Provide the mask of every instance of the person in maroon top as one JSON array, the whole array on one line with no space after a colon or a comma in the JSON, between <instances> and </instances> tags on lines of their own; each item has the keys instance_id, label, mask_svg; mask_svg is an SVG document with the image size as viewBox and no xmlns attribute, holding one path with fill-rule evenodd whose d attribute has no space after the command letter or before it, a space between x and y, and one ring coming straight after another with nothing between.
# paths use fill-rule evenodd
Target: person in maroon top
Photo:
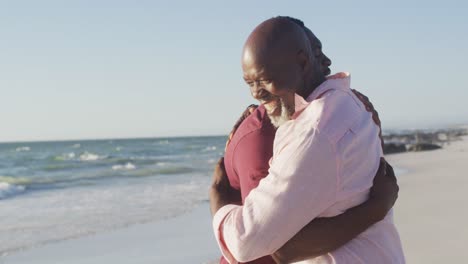
<instances>
[{"instance_id":1,"label":"person in maroon top","mask_svg":"<svg viewBox=\"0 0 468 264\"><path fill-rule=\"evenodd\" d=\"M373 224L384 218L397 199L398 189L392 167L383 160L374 180L374 186L371 191L370 199L364 203L351 209L340 215L332 218L315 219L305 227L293 238L272 256L267 256L247 263L262 264L289 263L313 257L330 252L351 240ZM223 165L233 191L232 203L242 204L251 190L257 187L261 179L268 175L269 161L273 155L273 142L275 137L276 129L272 124L263 106L250 106L243 114L235 126L228 139ZM331 60L323 54L320 42L310 30L299 20L287 17L294 22L302 26L309 38L313 50L322 63L323 70L326 75L330 74ZM355 90L356 94L366 106L367 110L373 112L374 121L380 126L380 121L377 113L367 98ZM228 263L222 256L220 263Z\"/></svg>"}]
</instances>

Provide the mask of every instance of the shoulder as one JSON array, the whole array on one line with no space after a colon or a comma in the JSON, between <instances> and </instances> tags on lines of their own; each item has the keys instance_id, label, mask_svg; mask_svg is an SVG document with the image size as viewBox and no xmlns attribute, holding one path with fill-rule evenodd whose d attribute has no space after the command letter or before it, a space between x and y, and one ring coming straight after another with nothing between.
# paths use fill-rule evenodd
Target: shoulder
<instances>
[{"instance_id":1,"label":"shoulder","mask_svg":"<svg viewBox=\"0 0 468 264\"><path fill-rule=\"evenodd\" d=\"M312 101L305 111L305 116L308 122L314 122L314 128L321 132L322 134L327 136L332 142L335 142L343 136L349 129L353 127L356 122L358 122L366 112L362 105L350 89L333 89L326 93L319 99Z\"/></svg>"},{"instance_id":2,"label":"shoulder","mask_svg":"<svg viewBox=\"0 0 468 264\"><path fill-rule=\"evenodd\" d=\"M264 107L260 106L248 117L242 122L232 139L226 150L225 159L226 168L230 168L233 171L237 171L239 165L250 168L263 167L264 163L268 164L268 160L271 158L273 151L273 144L276 131L266 114Z\"/></svg>"},{"instance_id":3,"label":"shoulder","mask_svg":"<svg viewBox=\"0 0 468 264\"><path fill-rule=\"evenodd\" d=\"M250 115L243 121L232 138L231 143L234 146L240 143L253 140L261 142L262 140L262 136L275 133L275 129L271 123L266 112L265 108L261 105Z\"/></svg>"}]
</instances>

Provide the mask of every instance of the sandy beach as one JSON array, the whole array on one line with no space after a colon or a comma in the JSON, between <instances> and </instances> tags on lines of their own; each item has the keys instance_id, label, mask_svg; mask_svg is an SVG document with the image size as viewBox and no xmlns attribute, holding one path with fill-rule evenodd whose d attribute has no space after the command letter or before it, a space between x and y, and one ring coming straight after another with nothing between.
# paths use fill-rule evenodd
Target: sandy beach
<instances>
[{"instance_id":1,"label":"sandy beach","mask_svg":"<svg viewBox=\"0 0 468 264\"><path fill-rule=\"evenodd\" d=\"M468 243L468 228L464 225L468 222L467 197L468 178L464 167L468 159L468 136L462 141L452 142L441 150L413 153L394 154L387 157L390 163L406 172L399 176L400 194L395 210L396 223L400 233L408 263L443 263L468 261L468 252L463 249ZM106 263L206 263L216 262L219 253L211 232L208 204L206 203L179 217L158 222L132 226L127 228L76 239L63 241L14 253L0 260L1 264L11 264L42 263L46 264L63 263L91 264Z\"/></svg>"},{"instance_id":2,"label":"sandy beach","mask_svg":"<svg viewBox=\"0 0 468 264\"><path fill-rule=\"evenodd\" d=\"M400 190L399 199L395 207L395 221L400 233L406 257L408 263L464 263L468 261L468 251L464 248L468 243L468 229L466 225L468 221L468 197L466 193L468 189L468 175L465 167L468 161L468 136L462 141L453 142L439 150L423 152L389 155L387 158L390 163L400 168L404 168L407 172L399 177Z\"/></svg>"},{"instance_id":3,"label":"sandy beach","mask_svg":"<svg viewBox=\"0 0 468 264\"><path fill-rule=\"evenodd\" d=\"M28 264L32 263L39 264L95 264L110 263L114 264L179 263L201 263L206 264L215 262L219 257L218 249L211 230L209 207L207 203L179 217L152 223L138 225L110 232L45 245L9 255L0 260L1 264L11 263L22 264Z\"/></svg>"}]
</instances>

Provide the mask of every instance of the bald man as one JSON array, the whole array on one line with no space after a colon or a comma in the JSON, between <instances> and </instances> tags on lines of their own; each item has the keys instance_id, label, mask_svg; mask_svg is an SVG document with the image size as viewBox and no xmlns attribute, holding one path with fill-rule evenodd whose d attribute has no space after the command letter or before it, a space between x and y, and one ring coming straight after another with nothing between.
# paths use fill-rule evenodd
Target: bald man
<instances>
[{"instance_id":1,"label":"bald man","mask_svg":"<svg viewBox=\"0 0 468 264\"><path fill-rule=\"evenodd\" d=\"M398 193L398 186L391 166L383 163L374 179L374 184L371 190L372 195L366 202L335 217L318 219L312 221L290 240L271 256L266 256L247 263L249 264L265 264L288 263L322 255L337 249L351 240L377 222L383 219L393 206ZM250 106L236 123L226 145L226 151L224 161L227 177L232 188L240 191L240 197L234 197L229 203L241 205L252 189L256 188L261 180L268 175L269 164L273 151L273 142L276 129L272 124L263 106ZM320 40L304 24L300 19L285 17L300 26L305 31L310 43L314 55L319 61L324 75L330 75L331 60L323 53ZM362 101L368 111L372 112L376 124L380 124L378 113L374 110L373 106L366 97L353 90ZM220 264L227 264L226 260L221 257Z\"/></svg>"},{"instance_id":2,"label":"bald man","mask_svg":"<svg viewBox=\"0 0 468 264\"><path fill-rule=\"evenodd\" d=\"M247 41L243 55L244 76L254 97L263 103L274 125L279 127L276 137L269 175L246 198L243 206L226 205L222 188L214 188L211 196L215 233L224 255L230 262L254 260L259 257L272 254L287 242L303 227L314 218L334 216L366 200L373 177L378 167L381 150L378 127L372 122L372 118L349 89L349 75L340 74L327 81L319 61L315 60L303 30L286 19L277 18L266 21L256 28ZM326 255L311 259L304 263L398 263L404 262L398 235L389 216L338 250ZM224 176L221 165L214 174L221 184Z\"/></svg>"}]
</instances>

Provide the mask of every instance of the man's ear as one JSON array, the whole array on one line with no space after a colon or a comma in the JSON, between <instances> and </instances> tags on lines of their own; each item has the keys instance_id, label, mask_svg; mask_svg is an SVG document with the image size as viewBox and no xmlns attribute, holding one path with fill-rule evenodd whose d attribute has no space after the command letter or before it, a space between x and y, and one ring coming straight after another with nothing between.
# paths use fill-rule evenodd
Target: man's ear
<instances>
[{"instance_id":1,"label":"man's ear","mask_svg":"<svg viewBox=\"0 0 468 264\"><path fill-rule=\"evenodd\" d=\"M310 64L310 57L305 51L301 50L300 50L297 55L297 61L299 65L302 72L305 73L309 70Z\"/></svg>"}]
</instances>

